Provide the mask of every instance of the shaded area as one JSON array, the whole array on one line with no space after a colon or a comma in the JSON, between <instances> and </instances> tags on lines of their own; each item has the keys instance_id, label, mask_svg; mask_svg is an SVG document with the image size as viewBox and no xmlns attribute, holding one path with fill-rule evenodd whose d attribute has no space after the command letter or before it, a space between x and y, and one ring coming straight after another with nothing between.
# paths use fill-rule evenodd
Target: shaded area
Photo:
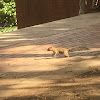
<instances>
[{"instance_id":1,"label":"shaded area","mask_svg":"<svg viewBox=\"0 0 100 100\"><path fill-rule=\"evenodd\" d=\"M50 57L52 55L48 54L0 54L1 59L2 59L6 58L4 59L13 58L23 58L36 57Z\"/></svg>"},{"instance_id":2,"label":"shaded area","mask_svg":"<svg viewBox=\"0 0 100 100\"><path fill-rule=\"evenodd\" d=\"M45 57L42 59L47 59L45 58L50 57L55 58L53 57L52 57L52 52L50 52L51 54L0 54L1 59L3 60L5 57L5 59L12 58L23 58L36 57ZM70 53L70 57L81 56L86 56L88 53L88 56L96 56L100 54L100 51L84 51L86 52L82 51L80 52L76 51L78 52L68 52ZM62 58L60 57L65 58L63 54L59 54L58 56L57 54L57 58Z\"/></svg>"},{"instance_id":3,"label":"shaded area","mask_svg":"<svg viewBox=\"0 0 100 100\"><path fill-rule=\"evenodd\" d=\"M13 97L5 99L3 100L55 100L56 97L54 96L43 96L39 95L41 96L30 96L18 97Z\"/></svg>"},{"instance_id":4,"label":"shaded area","mask_svg":"<svg viewBox=\"0 0 100 100\"><path fill-rule=\"evenodd\" d=\"M81 78L93 77L96 76L97 77L98 76L99 78L100 74L100 69L96 68L97 69L94 69L90 71L88 71L79 75L78 77Z\"/></svg>"}]
</instances>

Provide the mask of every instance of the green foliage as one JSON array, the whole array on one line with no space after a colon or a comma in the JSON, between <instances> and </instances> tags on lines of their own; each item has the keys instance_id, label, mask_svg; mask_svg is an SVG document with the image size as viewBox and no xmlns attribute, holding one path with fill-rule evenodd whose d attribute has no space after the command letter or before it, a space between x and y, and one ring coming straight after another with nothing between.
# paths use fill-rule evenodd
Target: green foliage
<instances>
[{"instance_id":1,"label":"green foliage","mask_svg":"<svg viewBox=\"0 0 100 100\"><path fill-rule=\"evenodd\" d=\"M13 31L17 30L17 26L10 26L8 27L0 27L0 33L10 32Z\"/></svg>"},{"instance_id":2,"label":"green foliage","mask_svg":"<svg viewBox=\"0 0 100 100\"><path fill-rule=\"evenodd\" d=\"M16 13L15 2L14 0L2 0L4 1L0 2L0 22L2 23L6 23L8 27L9 26L12 26L17 25Z\"/></svg>"},{"instance_id":3,"label":"green foliage","mask_svg":"<svg viewBox=\"0 0 100 100\"><path fill-rule=\"evenodd\" d=\"M2 9L4 7L2 2L1 4L0 2L0 9Z\"/></svg>"}]
</instances>

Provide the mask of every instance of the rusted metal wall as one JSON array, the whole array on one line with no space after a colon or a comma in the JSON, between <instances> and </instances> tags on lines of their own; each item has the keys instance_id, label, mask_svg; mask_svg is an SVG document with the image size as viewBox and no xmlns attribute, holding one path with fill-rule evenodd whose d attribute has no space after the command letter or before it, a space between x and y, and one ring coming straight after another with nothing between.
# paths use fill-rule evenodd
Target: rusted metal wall
<instances>
[{"instance_id":1,"label":"rusted metal wall","mask_svg":"<svg viewBox=\"0 0 100 100\"><path fill-rule=\"evenodd\" d=\"M92 0L87 0L87 4L86 8L87 12L88 13L92 12Z\"/></svg>"},{"instance_id":2,"label":"rusted metal wall","mask_svg":"<svg viewBox=\"0 0 100 100\"><path fill-rule=\"evenodd\" d=\"M18 24L18 28L22 28L30 26L39 24L52 21L56 20L70 17L78 15L79 9L79 0L15 0L16 2L16 8L17 16Z\"/></svg>"}]
</instances>

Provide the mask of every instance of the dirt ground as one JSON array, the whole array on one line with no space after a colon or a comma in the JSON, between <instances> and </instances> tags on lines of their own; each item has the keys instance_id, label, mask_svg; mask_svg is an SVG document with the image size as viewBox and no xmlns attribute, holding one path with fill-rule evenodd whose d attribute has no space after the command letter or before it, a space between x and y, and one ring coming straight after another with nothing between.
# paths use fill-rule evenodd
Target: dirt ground
<instances>
[{"instance_id":1,"label":"dirt ground","mask_svg":"<svg viewBox=\"0 0 100 100\"><path fill-rule=\"evenodd\" d=\"M0 100L99 100L100 98L100 56L97 51L94 51L90 52L92 50L86 51L88 52L80 52L75 56L73 56L69 58L65 58L61 57L55 58L50 57L51 55L42 48L44 47L45 48L49 46L43 46L42 44L42 47L35 46L36 50L33 50L34 46L25 46L23 51L23 47L20 47L8 49L6 51L8 50L10 54L4 54L4 58L1 58L2 62L0 64L1 65L0 70L1 74L0 75ZM35 55L37 57L34 57L34 53Z\"/></svg>"},{"instance_id":2,"label":"dirt ground","mask_svg":"<svg viewBox=\"0 0 100 100\"><path fill-rule=\"evenodd\" d=\"M34 33L33 35L29 37L15 32L14 33L10 33L2 34L2 38L0 38L2 46L0 49L0 100L100 100L100 24L95 24L97 25L93 25L86 28L76 29L62 33L52 35L44 37L35 37ZM86 50L70 52L70 56L69 58L65 57L62 55L58 55L56 59L51 56L52 52L47 52L47 48L51 46L69 48L81 46L87 47L90 50ZM5 44L9 43L8 46Z\"/></svg>"}]
</instances>

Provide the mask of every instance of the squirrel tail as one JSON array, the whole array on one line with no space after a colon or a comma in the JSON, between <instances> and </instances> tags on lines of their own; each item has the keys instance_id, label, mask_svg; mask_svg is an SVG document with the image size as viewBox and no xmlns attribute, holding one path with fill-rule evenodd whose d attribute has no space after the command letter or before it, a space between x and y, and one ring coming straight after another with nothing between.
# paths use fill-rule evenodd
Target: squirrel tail
<instances>
[{"instance_id":1,"label":"squirrel tail","mask_svg":"<svg viewBox=\"0 0 100 100\"><path fill-rule=\"evenodd\" d=\"M68 51L71 52L78 51L89 50L89 48L80 46L81 47L77 47L69 48Z\"/></svg>"}]
</instances>

